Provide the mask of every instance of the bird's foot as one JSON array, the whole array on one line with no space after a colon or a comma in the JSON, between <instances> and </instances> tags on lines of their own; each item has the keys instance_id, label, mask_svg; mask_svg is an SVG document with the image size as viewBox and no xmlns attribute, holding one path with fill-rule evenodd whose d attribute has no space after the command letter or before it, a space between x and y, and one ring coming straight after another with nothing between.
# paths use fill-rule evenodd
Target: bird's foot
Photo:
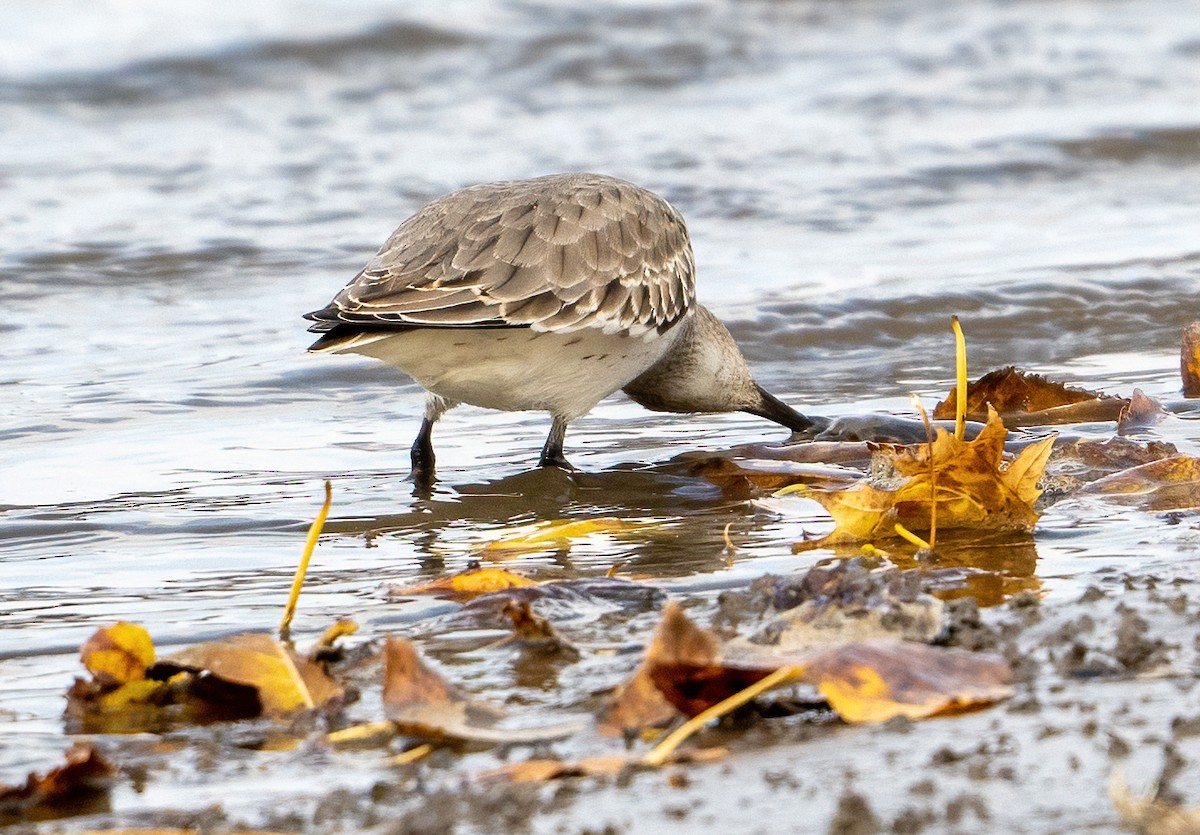
<instances>
[{"instance_id":1,"label":"bird's foot","mask_svg":"<svg viewBox=\"0 0 1200 835\"><path fill-rule=\"evenodd\" d=\"M569 472L576 471L576 469L565 457L560 451L557 455L543 453L539 460L538 467L554 467Z\"/></svg>"}]
</instances>

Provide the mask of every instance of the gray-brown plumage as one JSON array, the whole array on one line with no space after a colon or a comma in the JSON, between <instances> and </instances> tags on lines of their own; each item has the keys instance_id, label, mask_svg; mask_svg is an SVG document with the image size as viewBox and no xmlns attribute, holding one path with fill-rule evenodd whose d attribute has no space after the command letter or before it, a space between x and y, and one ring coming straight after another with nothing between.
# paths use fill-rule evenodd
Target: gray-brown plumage
<instances>
[{"instance_id":1,"label":"gray-brown plumage","mask_svg":"<svg viewBox=\"0 0 1200 835\"><path fill-rule=\"evenodd\" d=\"M405 370L429 392L425 419L412 452L415 475L426 479L433 473L432 425L444 411L459 402L508 410L536 409L550 412L554 421L540 463L568 467L561 450L567 423L590 410L603 397L621 388L648 408L669 411L749 411L799 431L812 423L756 386L727 329L695 301L694 259L683 218L661 198L628 182L597 174L564 174L529 180L478 185L438 198L400 225L366 267L324 308L307 315L322 336L309 350L321 352L354 352L381 358Z\"/></svg>"}]
</instances>

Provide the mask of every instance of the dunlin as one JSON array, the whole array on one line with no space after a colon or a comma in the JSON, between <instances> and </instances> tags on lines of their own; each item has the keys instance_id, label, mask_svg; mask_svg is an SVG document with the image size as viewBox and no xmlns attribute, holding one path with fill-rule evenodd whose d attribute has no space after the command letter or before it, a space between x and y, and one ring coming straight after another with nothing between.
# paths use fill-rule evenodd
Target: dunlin
<instances>
[{"instance_id":1,"label":"dunlin","mask_svg":"<svg viewBox=\"0 0 1200 835\"><path fill-rule=\"evenodd\" d=\"M579 173L473 186L436 199L400 225L364 269L326 307L305 315L321 335L309 351L364 354L399 367L428 391L424 419L410 454L415 478L428 481L434 470L432 426L444 412L460 402L500 410L549 411L553 422L539 464L570 468L562 452L567 425L619 389L648 409L677 413L743 411L769 419L797 432L813 423L757 385L730 333L710 311L696 303L694 259L684 220L664 199L629 182L602 175Z\"/></svg>"}]
</instances>

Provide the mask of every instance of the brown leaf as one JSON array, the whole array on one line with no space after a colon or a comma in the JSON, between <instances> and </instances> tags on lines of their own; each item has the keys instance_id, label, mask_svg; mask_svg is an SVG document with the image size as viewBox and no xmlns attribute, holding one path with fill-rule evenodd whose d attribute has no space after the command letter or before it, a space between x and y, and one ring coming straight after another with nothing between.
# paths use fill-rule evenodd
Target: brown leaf
<instances>
[{"instance_id":1,"label":"brown leaf","mask_svg":"<svg viewBox=\"0 0 1200 835\"><path fill-rule=\"evenodd\" d=\"M567 640L561 636L548 620L534 613L528 601L514 601L506 604L501 612L511 619L515 638L527 649L535 650L544 655L554 655L573 660L580 658L580 652Z\"/></svg>"},{"instance_id":2,"label":"brown leaf","mask_svg":"<svg viewBox=\"0 0 1200 835\"><path fill-rule=\"evenodd\" d=\"M431 739L447 739L498 744L533 743L556 740L572 735L584 726L580 723L524 728L503 728L498 725L507 716L501 709L469 697L424 663L415 646L409 641L389 636L384 652L385 662L383 700L386 715L402 732Z\"/></svg>"},{"instance_id":3,"label":"brown leaf","mask_svg":"<svg viewBox=\"0 0 1200 835\"><path fill-rule=\"evenodd\" d=\"M720 487L726 494L740 497L749 495L758 490L776 490L795 484L809 484L827 487L845 486L861 479L862 473L853 469L825 463L800 463L776 459L761 459L710 457L692 464L690 468L691 474L705 478Z\"/></svg>"},{"instance_id":4,"label":"brown leaf","mask_svg":"<svg viewBox=\"0 0 1200 835\"><path fill-rule=\"evenodd\" d=\"M835 712L845 721L852 723L877 723L899 716L915 719L941 714L965 711L1006 699L1012 695L1012 673L1008 663L1001 656L909 642L881 641L843 646L823 654L808 665L804 680L816 686Z\"/></svg>"},{"instance_id":5,"label":"brown leaf","mask_svg":"<svg viewBox=\"0 0 1200 835\"><path fill-rule=\"evenodd\" d=\"M997 411L1008 427L1116 420L1125 401L1121 398L1102 395L1098 392L1068 386L1010 366L989 372L973 383L968 384L967 420L986 420L988 404ZM958 389L956 385L946 398L935 406L932 415L934 419L954 419Z\"/></svg>"},{"instance_id":6,"label":"brown leaf","mask_svg":"<svg viewBox=\"0 0 1200 835\"><path fill-rule=\"evenodd\" d=\"M1141 389L1135 389L1131 398L1122 409L1119 416L1117 430L1119 435L1133 434L1154 426L1167 417L1167 413L1157 401L1144 394Z\"/></svg>"},{"instance_id":7,"label":"brown leaf","mask_svg":"<svg viewBox=\"0 0 1200 835\"><path fill-rule=\"evenodd\" d=\"M67 750L65 763L42 776L30 773L22 786L0 786L0 825L57 816L55 810L79 800L105 792L111 787L118 770L88 743L78 741Z\"/></svg>"},{"instance_id":8,"label":"brown leaf","mask_svg":"<svg viewBox=\"0 0 1200 835\"><path fill-rule=\"evenodd\" d=\"M765 663L725 663L720 660L721 644L715 635L699 627L685 615L677 602L670 600L664 608L662 619L643 660L629 681L618 688L613 700L600 716L598 726L602 733L629 733L663 725L682 714L691 717L765 677L786 662L773 659Z\"/></svg>"},{"instance_id":9,"label":"brown leaf","mask_svg":"<svg viewBox=\"0 0 1200 835\"><path fill-rule=\"evenodd\" d=\"M1190 398L1200 397L1200 321L1189 324L1183 332L1181 352L1181 374L1183 385L1183 393L1185 397Z\"/></svg>"},{"instance_id":10,"label":"brown leaf","mask_svg":"<svg viewBox=\"0 0 1200 835\"><path fill-rule=\"evenodd\" d=\"M1148 511L1162 511L1200 508L1200 458L1184 455L1178 455L1119 472L1090 483L1079 490L1076 495L1102 495L1119 504L1137 506Z\"/></svg>"},{"instance_id":11,"label":"brown leaf","mask_svg":"<svg viewBox=\"0 0 1200 835\"><path fill-rule=\"evenodd\" d=\"M646 659L627 688L633 688L643 676L681 711L693 717L784 668L795 671L781 682L801 680L817 687L835 712L847 722L881 722L898 715L917 718L978 708L1012 696L1010 665L1000 656L930 646L913 642L888 640L852 643L819 653L771 655L769 646L753 657L742 657L733 664L719 661L720 647L715 636L691 622L676 604L669 604ZM640 729L648 725L637 723L638 715L627 709L620 716L624 724L606 715L601 721L620 730Z\"/></svg>"},{"instance_id":12,"label":"brown leaf","mask_svg":"<svg viewBox=\"0 0 1200 835\"><path fill-rule=\"evenodd\" d=\"M343 696L343 688L329 677L320 666L308 658L298 654L265 633L245 633L222 640L194 645L159 661L166 671L176 668L197 673L203 672L223 682L253 690L257 694L263 714L275 716L326 705ZM215 692L200 678L196 678L195 685L204 688L201 697L212 699Z\"/></svg>"},{"instance_id":13,"label":"brown leaf","mask_svg":"<svg viewBox=\"0 0 1200 835\"><path fill-rule=\"evenodd\" d=\"M1103 441L1075 439L1056 446L1055 456L1058 461L1075 459L1093 471L1085 476L1084 480L1094 480L1098 477L1178 455L1178 449L1174 444L1158 441L1150 441L1143 444L1126 438L1114 437Z\"/></svg>"}]
</instances>

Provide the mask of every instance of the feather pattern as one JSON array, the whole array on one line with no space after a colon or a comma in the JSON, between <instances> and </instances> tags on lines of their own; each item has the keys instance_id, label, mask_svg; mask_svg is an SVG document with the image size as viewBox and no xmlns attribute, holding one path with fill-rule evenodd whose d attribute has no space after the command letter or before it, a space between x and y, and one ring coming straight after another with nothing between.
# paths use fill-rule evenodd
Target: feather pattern
<instances>
[{"instance_id":1,"label":"feather pattern","mask_svg":"<svg viewBox=\"0 0 1200 835\"><path fill-rule=\"evenodd\" d=\"M373 327L530 327L535 330L565 332L589 328L634 335L666 330L682 318L695 301L694 258L683 219L666 201L630 183L597 174L565 174L524 181L490 183L465 189L434 200L399 226L368 265L323 309L306 315L316 323L309 330L326 331L345 324Z\"/></svg>"}]
</instances>

